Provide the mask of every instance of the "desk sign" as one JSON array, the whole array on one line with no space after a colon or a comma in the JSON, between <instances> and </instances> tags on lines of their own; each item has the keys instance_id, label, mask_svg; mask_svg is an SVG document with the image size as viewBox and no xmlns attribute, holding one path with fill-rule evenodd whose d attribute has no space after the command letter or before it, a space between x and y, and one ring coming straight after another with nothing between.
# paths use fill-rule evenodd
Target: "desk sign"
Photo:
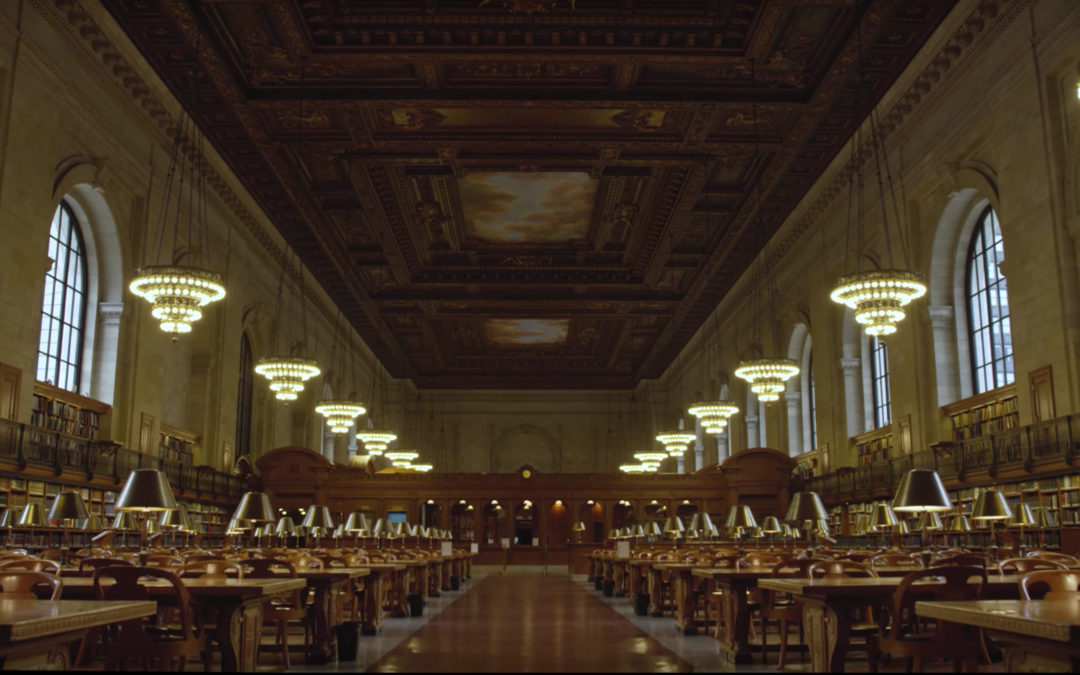
<instances>
[{"instance_id":1,"label":"desk sign","mask_svg":"<svg viewBox=\"0 0 1080 675\"><path fill-rule=\"evenodd\" d=\"M509 549L510 547L510 539L508 538L501 538L500 541L501 544L501 548L505 549Z\"/></svg>"},{"instance_id":2,"label":"desk sign","mask_svg":"<svg viewBox=\"0 0 1080 675\"><path fill-rule=\"evenodd\" d=\"M441 543L441 555L445 557L453 556L452 542L445 541Z\"/></svg>"},{"instance_id":3,"label":"desk sign","mask_svg":"<svg viewBox=\"0 0 1080 675\"><path fill-rule=\"evenodd\" d=\"M479 547L478 543L474 542L470 544L470 553L474 553L475 554L479 553Z\"/></svg>"},{"instance_id":4,"label":"desk sign","mask_svg":"<svg viewBox=\"0 0 1080 675\"><path fill-rule=\"evenodd\" d=\"M621 560L628 560L630 557L630 540L621 540L616 542L616 557Z\"/></svg>"}]
</instances>

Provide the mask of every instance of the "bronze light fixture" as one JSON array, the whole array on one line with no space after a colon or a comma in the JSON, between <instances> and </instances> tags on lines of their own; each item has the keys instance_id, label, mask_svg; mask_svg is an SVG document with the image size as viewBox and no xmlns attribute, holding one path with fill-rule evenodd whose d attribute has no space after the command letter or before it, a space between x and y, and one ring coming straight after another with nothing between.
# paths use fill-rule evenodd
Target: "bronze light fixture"
<instances>
[{"instance_id":1,"label":"bronze light fixture","mask_svg":"<svg viewBox=\"0 0 1080 675\"><path fill-rule=\"evenodd\" d=\"M893 510L899 512L935 512L946 511L952 508L952 503L937 472L931 469L911 469L902 478L895 494L892 506Z\"/></svg>"},{"instance_id":2,"label":"bronze light fixture","mask_svg":"<svg viewBox=\"0 0 1080 675\"><path fill-rule=\"evenodd\" d=\"M59 521L60 525L68 527L73 526L74 521L87 519L89 514L84 501L79 493L72 491L62 491L55 497L47 515L47 519Z\"/></svg>"}]
</instances>

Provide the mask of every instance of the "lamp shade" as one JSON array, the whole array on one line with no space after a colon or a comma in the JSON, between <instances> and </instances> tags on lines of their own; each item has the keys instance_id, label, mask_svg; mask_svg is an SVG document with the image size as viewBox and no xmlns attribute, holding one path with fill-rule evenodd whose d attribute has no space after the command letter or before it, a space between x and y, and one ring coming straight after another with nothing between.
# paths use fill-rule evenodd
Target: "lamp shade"
<instances>
[{"instance_id":1,"label":"lamp shade","mask_svg":"<svg viewBox=\"0 0 1080 675\"><path fill-rule=\"evenodd\" d=\"M805 492L798 492L793 496L784 520L790 523L801 523L806 520L827 520L828 516L824 506L817 492L807 491Z\"/></svg>"},{"instance_id":2,"label":"lamp shade","mask_svg":"<svg viewBox=\"0 0 1080 675\"><path fill-rule=\"evenodd\" d=\"M389 533L389 529L387 523L384 518L378 518L375 523L374 527L371 534L376 537L386 537Z\"/></svg>"},{"instance_id":3,"label":"lamp shade","mask_svg":"<svg viewBox=\"0 0 1080 675\"><path fill-rule=\"evenodd\" d=\"M226 532L232 534L248 531L254 529L254 524L250 521L232 518L231 517L226 528Z\"/></svg>"},{"instance_id":4,"label":"lamp shade","mask_svg":"<svg viewBox=\"0 0 1080 675\"><path fill-rule=\"evenodd\" d=\"M946 511L952 508L952 503L937 472L931 469L911 469L902 478L898 486L893 500L892 507L895 511L906 512Z\"/></svg>"},{"instance_id":5,"label":"lamp shade","mask_svg":"<svg viewBox=\"0 0 1080 675\"><path fill-rule=\"evenodd\" d=\"M878 530L885 527L894 527L899 523L896 515L891 506L885 502L876 502L872 508L869 526L871 530Z\"/></svg>"},{"instance_id":6,"label":"lamp shade","mask_svg":"<svg viewBox=\"0 0 1080 675\"><path fill-rule=\"evenodd\" d=\"M586 530L586 527L583 521L576 521L572 527L572 531L577 532L582 532Z\"/></svg>"},{"instance_id":7,"label":"lamp shade","mask_svg":"<svg viewBox=\"0 0 1080 675\"><path fill-rule=\"evenodd\" d=\"M1038 527L1047 528L1057 527L1057 520L1051 510L1044 507L1036 509L1035 511ZM3 525L2 517L0 517L0 526Z\"/></svg>"},{"instance_id":8,"label":"lamp shade","mask_svg":"<svg viewBox=\"0 0 1080 675\"><path fill-rule=\"evenodd\" d=\"M931 531L945 529L939 513L935 511L926 511L920 514L915 529Z\"/></svg>"},{"instance_id":9,"label":"lamp shade","mask_svg":"<svg viewBox=\"0 0 1080 675\"><path fill-rule=\"evenodd\" d=\"M302 522L302 526L308 528L318 527L332 530L334 525L330 510L327 506L313 505L309 506Z\"/></svg>"},{"instance_id":10,"label":"lamp shade","mask_svg":"<svg viewBox=\"0 0 1080 675\"><path fill-rule=\"evenodd\" d=\"M646 532L648 536L662 536L663 532L661 528L659 523L655 521L650 521L646 526Z\"/></svg>"},{"instance_id":11,"label":"lamp shade","mask_svg":"<svg viewBox=\"0 0 1080 675\"><path fill-rule=\"evenodd\" d=\"M284 516L278 519L275 529L275 533L279 536L285 537L296 535L297 531L296 525L291 517Z\"/></svg>"},{"instance_id":12,"label":"lamp shade","mask_svg":"<svg viewBox=\"0 0 1080 675\"><path fill-rule=\"evenodd\" d=\"M345 527L345 531L356 533L365 530L370 531L372 526L369 517L361 511L355 511L350 513L346 520Z\"/></svg>"},{"instance_id":13,"label":"lamp shade","mask_svg":"<svg viewBox=\"0 0 1080 675\"><path fill-rule=\"evenodd\" d=\"M407 523L403 522L398 522L391 524L390 533L393 537L402 537L407 535Z\"/></svg>"},{"instance_id":14,"label":"lamp shade","mask_svg":"<svg viewBox=\"0 0 1080 675\"><path fill-rule=\"evenodd\" d=\"M232 516L233 519L250 521L256 523L271 523L275 521L275 514L268 496L264 492L250 491L243 495Z\"/></svg>"},{"instance_id":15,"label":"lamp shade","mask_svg":"<svg viewBox=\"0 0 1080 675\"><path fill-rule=\"evenodd\" d=\"M893 528L893 532L896 534L908 534L910 530L906 520L899 519L897 523Z\"/></svg>"},{"instance_id":16,"label":"lamp shade","mask_svg":"<svg viewBox=\"0 0 1080 675\"><path fill-rule=\"evenodd\" d=\"M334 529L332 537L336 538L340 538L345 536L345 529L344 524L340 524Z\"/></svg>"},{"instance_id":17,"label":"lamp shade","mask_svg":"<svg viewBox=\"0 0 1080 675\"><path fill-rule=\"evenodd\" d=\"M80 529L88 531L99 531L104 529L102 518L98 514L94 514L83 520L79 524Z\"/></svg>"},{"instance_id":18,"label":"lamp shade","mask_svg":"<svg viewBox=\"0 0 1080 675\"><path fill-rule=\"evenodd\" d=\"M948 531L953 532L968 532L972 530L972 527L966 515L958 515L953 518L948 527Z\"/></svg>"},{"instance_id":19,"label":"lamp shade","mask_svg":"<svg viewBox=\"0 0 1080 675\"><path fill-rule=\"evenodd\" d=\"M47 526L46 514L42 505L34 503L28 503L23 506L17 522L18 526Z\"/></svg>"},{"instance_id":20,"label":"lamp shade","mask_svg":"<svg viewBox=\"0 0 1080 675\"><path fill-rule=\"evenodd\" d=\"M1004 520L1012 517L1012 510L1004 496L1000 491L993 489L986 489L980 493L973 508L972 519L979 520Z\"/></svg>"},{"instance_id":21,"label":"lamp shade","mask_svg":"<svg viewBox=\"0 0 1080 675\"><path fill-rule=\"evenodd\" d=\"M776 534L782 531L781 525L778 518L775 516L767 516L762 523L762 531L767 534Z\"/></svg>"},{"instance_id":22,"label":"lamp shade","mask_svg":"<svg viewBox=\"0 0 1080 675\"><path fill-rule=\"evenodd\" d=\"M115 510L120 511L158 511L175 509L177 505L165 474L161 471L156 469L136 469L129 474L127 481L115 504Z\"/></svg>"},{"instance_id":23,"label":"lamp shade","mask_svg":"<svg viewBox=\"0 0 1080 675\"><path fill-rule=\"evenodd\" d=\"M133 513L124 511L115 514L111 529L121 531L136 531L139 529L138 522Z\"/></svg>"},{"instance_id":24,"label":"lamp shade","mask_svg":"<svg viewBox=\"0 0 1080 675\"><path fill-rule=\"evenodd\" d=\"M853 534L858 535L862 535L872 531L870 528L870 514L862 513L857 516L854 526Z\"/></svg>"},{"instance_id":25,"label":"lamp shade","mask_svg":"<svg viewBox=\"0 0 1080 675\"><path fill-rule=\"evenodd\" d=\"M637 537L644 537L645 533L644 526L638 522L632 529L632 536Z\"/></svg>"},{"instance_id":26,"label":"lamp shade","mask_svg":"<svg viewBox=\"0 0 1080 675\"><path fill-rule=\"evenodd\" d=\"M1017 507L1013 509L1013 515L1007 524L1011 527L1034 527L1039 525L1030 507L1026 504L1021 503Z\"/></svg>"},{"instance_id":27,"label":"lamp shade","mask_svg":"<svg viewBox=\"0 0 1080 675\"><path fill-rule=\"evenodd\" d=\"M178 504L176 511L166 511L162 513L159 522L162 527L188 532L193 531L193 525L187 511L186 506L182 504Z\"/></svg>"},{"instance_id":28,"label":"lamp shade","mask_svg":"<svg viewBox=\"0 0 1080 675\"><path fill-rule=\"evenodd\" d=\"M739 528L752 528L757 527L757 522L749 506L745 505L734 505L729 512L725 525L728 530Z\"/></svg>"},{"instance_id":29,"label":"lamp shade","mask_svg":"<svg viewBox=\"0 0 1080 675\"><path fill-rule=\"evenodd\" d=\"M47 516L48 520L80 520L88 518L89 514L84 501L79 493L72 491L62 491L54 499Z\"/></svg>"},{"instance_id":30,"label":"lamp shade","mask_svg":"<svg viewBox=\"0 0 1080 675\"><path fill-rule=\"evenodd\" d=\"M0 527L10 527L14 525L18 517L18 512L14 509L4 507L0 512Z\"/></svg>"},{"instance_id":31,"label":"lamp shade","mask_svg":"<svg viewBox=\"0 0 1080 675\"><path fill-rule=\"evenodd\" d=\"M671 534L680 533L684 532L686 528L681 520L678 516L669 516L666 520L663 529L664 533Z\"/></svg>"},{"instance_id":32,"label":"lamp shade","mask_svg":"<svg viewBox=\"0 0 1080 675\"><path fill-rule=\"evenodd\" d=\"M147 534L156 534L161 532L161 527L158 521L152 519L148 519L145 523L146 530Z\"/></svg>"}]
</instances>

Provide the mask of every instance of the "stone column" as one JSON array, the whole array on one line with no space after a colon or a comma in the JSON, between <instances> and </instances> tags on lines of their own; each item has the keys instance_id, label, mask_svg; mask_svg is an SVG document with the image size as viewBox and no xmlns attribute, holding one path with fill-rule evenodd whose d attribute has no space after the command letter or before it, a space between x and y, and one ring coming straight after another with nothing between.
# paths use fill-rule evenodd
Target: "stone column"
<instances>
[{"instance_id":1,"label":"stone column","mask_svg":"<svg viewBox=\"0 0 1080 675\"><path fill-rule=\"evenodd\" d=\"M703 430L699 420L695 418L695 428L696 438L693 447L695 462L692 471L701 470L705 465L704 451Z\"/></svg>"},{"instance_id":2,"label":"stone column","mask_svg":"<svg viewBox=\"0 0 1080 675\"><path fill-rule=\"evenodd\" d=\"M685 452L684 455L677 456L677 466L676 473L682 474L686 473L686 469Z\"/></svg>"},{"instance_id":3,"label":"stone column","mask_svg":"<svg viewBox=\"0 0 1080 675\"><path fill-rule=\"evenodd\" d=\"M758 408L756 404L752 407L748 406L746 417L747 443L747 448L759 447L760 443L759 421Z\"/></svg>"},{"instance_id":4,"label":"stone column","mask_svg":"<svg viewBox=\"0 0 1080 675\"><path fill-rule=\"evenodd\" d=\"M717 440L716 459L718 464L721 463L730 456L729 449L729 432L726 427L723 432L717 436Z\"/></svg>"},{"instance_id":5,"label":"stone column","mask_svg":"<svg viewBox=\"0 0 1080 675\"><path fill-rule=\"evenodd\" d=\"M117 369L117 347L119 342L121 321L123 310L123 302L101 302L98 306L98 323L96 331L92 377L91 397L112 404L115 388L115 377Z\"/></svg>"},{"instance_id":6,"label":"stone column","mask_svg":"<svg viewBox=\"0 0 1080 675\"><path fill-rule=\"evenodd\" d=\"M958 389L959 377L956 349L953 340L956 327L954 316L954 308L950 306L936 306L928 308L932 329L938 398L942 402L956 401L960 397Z\"/></svg>"},{"instance_id":7,"label":"stone column","mask_svg":"<svg viewBox=\"0 0 1080 675\"><path fill-rule=\"evenodd\" d=\"M852 437L861 432L860 423L862 416L861 405L862 399L860 391L861 360L857 358L841 358L841 365L844 375L844 383L845 403L847 436Z\"/></svg>"},{"instance_id":8,"label":"stone column","mask_svg":"<svg viewBox=\"0 0 1080 675\"><path fill-rule=\"evenodd\" d=\"M784 394L787 408L789 457L803 453L803 439L801 414L802 410L801 401L801 393L797 391L789 391Z\"/></svg>"}]
</instances>

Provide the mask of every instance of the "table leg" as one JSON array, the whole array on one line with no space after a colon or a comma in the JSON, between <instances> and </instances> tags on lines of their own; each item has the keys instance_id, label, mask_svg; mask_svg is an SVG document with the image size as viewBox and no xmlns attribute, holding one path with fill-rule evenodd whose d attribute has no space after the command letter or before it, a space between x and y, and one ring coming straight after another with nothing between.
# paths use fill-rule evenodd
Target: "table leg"
<instances>
[{"instance_id":1,"label":"table leg","mask_svg":"<svg viewBox=\"0 0 1080 675\"><path fill-rule=\"evenodd\" d=\"M722 635L721 646L728 654L736 664L750 664L752 660L749 643L750 611L747 601L747 595L748 585L739 582L718 583L718 587L723 590L723 605L724 609L723 626L719 631Z\"/></svg>"},{"instance_id":2,"label":"table leg","mask_svg":"<svg viewBox=\"0 0 1080 675\"><path fill-rule=\"evenodd\" d=\"M306 656L307 663L324 664L334 660L336 652L336 636L333 630L333 626L337 613L337 606L338 592L341 582L336 583L317 583L313 586L315 591L312 604L308 610L308 618L312 631L312 641Z\"/></svg>"},{"instance_id":3,"label":"table leg","mask_svg":"<svg viewBox=\"0 0 1080 675\"><path fill-rule=\"evenodd\" d=\"M698 632L694 622L694 599L692 578L688 572L680 572L675 574L674 585L674 591L676 606L676 624L684 635L693 635Z\"/></svg>"},{"instance_id":4,"label":"table leg","mask_svg":"<svg viewBox=\"0 0 1080 675\"><path fill-rule=\"evenodd\" d=\"M363 635L374 635L381 629L383 617L384 575L373 570L364 582L363 613L363 620L361 631Z\"/></svg>"},{"instance_id":5,"label":"table leg","mask_svg":"<svg viewBox=\"0 0 1080 675\"><path fill-rule=\"evenodd\" d=\"M648 612L650 616L659 617L663 615L662 577L660 572L651 568L648 571L647 585L649 596L649 603Z\"/></svg>"},{"instance_id":6,"label":"table leg","mask_svg":"<svg viewBox=\"0 0 1080 675\"><path fill-rule=\"evenodd\" d=\"M261 602L253 602L245 604L225 604L217 605L217 639L221 660L221 672L250 672L256 669L263 622L263 608Z\"/></svg>"}]
</instances>

